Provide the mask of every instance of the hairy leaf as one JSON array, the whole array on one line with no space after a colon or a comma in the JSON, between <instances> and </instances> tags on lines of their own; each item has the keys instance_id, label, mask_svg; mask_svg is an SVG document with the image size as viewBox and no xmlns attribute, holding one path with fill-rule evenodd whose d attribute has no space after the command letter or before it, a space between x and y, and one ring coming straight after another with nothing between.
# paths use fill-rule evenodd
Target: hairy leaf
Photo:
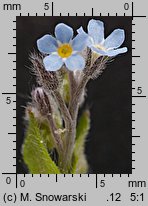
<instances>
[{"instance_id":1,"label":"hairy leaf","mask_svg":"<svg viewBox=\"0 0 148 206\"><path fill-rule=\"evenodd\" d=\"M41 135L43 139L43 141L47 149L50 150L54 148L54 144L52 135L50 129L48 125L48 122L45 120L41 122L39 127Z\"/></svg>"},{"instance_id":2,"label":"hairy leaf","mask_svg":"<svg viewBox=\"0 0 148 206\"><path fill-rule=\"evenodd\" d=\"M25 162L28 167L30 173L35 174L59 174L60 172L58 168L54 162L49 155L48 152L44 143L44 139L42 138L38 124L35 118L34 117L33 113L30 112L29 115L29 125L27 129L27 132L25 140L23 147L23 157Z\"/></svg>"},{"instance_id":3,"label":"hairy leaf","mask_svg":"<svg viewBox=\"0 0 148 206\"><path fill-rule=\"evenodd\" d=\"M76 137L75 147L74 150L72 162L72 173L86 173L88 169L88 167L85 155L85 141L89 131L90 127L90 118L89 111L85 111L80 118L79 121L77 128Z\"/></svg>"}]
</instances>

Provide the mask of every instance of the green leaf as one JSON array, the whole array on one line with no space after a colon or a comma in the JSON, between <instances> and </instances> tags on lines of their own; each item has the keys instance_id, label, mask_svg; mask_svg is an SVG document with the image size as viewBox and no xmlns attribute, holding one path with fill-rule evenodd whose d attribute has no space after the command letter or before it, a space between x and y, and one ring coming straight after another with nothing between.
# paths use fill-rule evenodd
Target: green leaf
<instances>
[{"instance_id":1,"label":"green leaf","mask_svg":"<svg viewBox=\"0 0 148 206\"><path fill-rule=\"evenodd\" d=\"M54 144L52 135L50 129L48 125L48 122L45 120L39 123L40 127L38 128L40 128L40 132L43 139L45 145L48 150L52 150L54 148Z\"/></svg>"},{"instance_id":2,"label":"green leaf","mask_svg":"<svg viewBox=\"0 0 148 206\"><path fill-rule=\"evenodd\" d=\"M25 162L28 167L30 173L35 174L60 174L60 172L54 161L53 161L49 155L45 143L44 145L44 140L41 135L40 131L39 126L33 114L34 113L29 112L29 123L25 140L23 147L23 157Z\"/></svg>"},{"instance_id":3,"label":"green leaf","mask_svg":"<svg viewBox=\"0 0 148 206\"><path fill-rule=\"evenodd\" d=\"M88 110L84 112L80 118L79 121L77 128L76 137L75 147L74 150L72 162L72 173L86 173L88 169L88 166L87 161L85 155L85 141L89 131L90 127L90 115Z\"/></svg>"},{"instance_id":4,"label":"green leaf","mask_svg":"<svg viewBox=\"0 0 148 206\"><path fill-rule=\"evenodd\" d=\"M79 156L75 157L77 156L73 157L77 159L73 160L75 161L75 165L74 165L72 173L75 174L86 174L87 173L89 168L88 165L87 161L86 156L84 153L80 153L82 154L78 157Z\"/></svg>"}]
</instances>

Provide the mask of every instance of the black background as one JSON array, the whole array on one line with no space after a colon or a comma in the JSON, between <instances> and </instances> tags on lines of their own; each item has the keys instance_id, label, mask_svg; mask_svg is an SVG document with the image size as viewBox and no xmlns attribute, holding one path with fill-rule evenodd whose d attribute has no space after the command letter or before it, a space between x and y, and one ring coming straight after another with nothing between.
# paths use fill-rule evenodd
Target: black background
<instances>
[{"instance_id":1,"label":"black background","mask_svg":"<svg viewBox=\"0 0 148 206\"><path fill-rule=\"evenodd\" d=\"M90 81L87 86L87 94L86 101L82 109L89 107L91 114L91 128L86 144L86 151L87 157L90 167L90 173L128 173L128 174L132 172L132 82L131 78L132 70L132 57L131 47L132 42L131 35L132 34L131 27L132 21L131 17L94 17L92 18L104 21L105 25L105 36L108 36L115 28L121 28L125 30L126 38L123 46L128 46L128 52L124 54L117 56L114 61L110 63L105 71L98 79ZM35 79L28 68L30 66L29 57L30 52L36 50L37 52L36 40L46 34L54 34L55 25L61 22L65 23L77 30L82 25L86 30L88 21L93 17L17 17L17 173L27 173L27 169L22 161L21 151L24 138L25 126L24 119L24 107L30 99L29 98L30 93L35 84Z\"/></svg>"}]
</instances>

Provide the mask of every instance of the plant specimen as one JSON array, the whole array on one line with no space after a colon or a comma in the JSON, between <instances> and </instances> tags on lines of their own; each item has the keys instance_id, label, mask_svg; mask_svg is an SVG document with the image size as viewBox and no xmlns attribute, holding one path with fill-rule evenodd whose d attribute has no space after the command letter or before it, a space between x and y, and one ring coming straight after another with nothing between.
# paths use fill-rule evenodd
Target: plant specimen
<instances>
[{"instance_id":1,"label":"plant specimen","mask_svg":"<svg viewBox=\"0 0 148 206\"><path fill-rule=\"evenodd\" d=\"M88 22L87 33L82 27L77 30L77 35L74 37L73 29L63 23L56 25L55 30L55 37L47 34L37 40L37 45L39 52L35 52L31 54L30 59L32 63L31 69L36 77L37 83L38 85L33 90L31 94L31 101L26 108L26 121L28 122L26 130L26 135L22 150L24 161L26 164L30 173L43 174L50 174L71 173L73 174L88 173L89 167L85 154L85 142L90 126L90 114L88 110L84 111L78 120L79 109L85 100L86 92L86 86L89 80L99 77L101 75L107 64L112 58L127 51L127 47L119 48L125 40L125 34L123 29L116 29L106 38L104 38L104 23L101 21L92 19Z\"/></svg>"}]
</instances>

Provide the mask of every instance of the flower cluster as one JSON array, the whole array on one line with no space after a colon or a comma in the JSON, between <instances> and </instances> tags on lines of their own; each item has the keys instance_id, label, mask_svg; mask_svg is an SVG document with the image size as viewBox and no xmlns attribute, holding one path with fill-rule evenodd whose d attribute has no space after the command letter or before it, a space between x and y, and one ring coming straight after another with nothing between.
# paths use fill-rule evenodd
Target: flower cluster
<instances>
[{"instance_id":1,"label":"flower cluster","mask_svg":"<svg viewBox=\"0 0 148 206\"><path fill-rule=\"evenodd\" d=\"M72 28L62 23L58 24L55 28L55 38L51 35L47 34L41 38L37 40L37 46L40 52L46 55L43 61L45 67L47 71L56 71L60 69L64 64L67 69L72 71L77 70L83 70L85 66L85 60L82 55L82 51L88 47L91 49L92 53L97 54L99 58L99 56L105 56L112 57L117 55L123 53L127 52L127 47L119 48L125 40L125 35L124 30L120 29L116 29L106 38L104 38L104 23L101 21L93 19L89 21L87 29L89 30L87 34L82 27L77 30L78 34L73 39L74 33Z\"/></svg>"}]
</instances>

